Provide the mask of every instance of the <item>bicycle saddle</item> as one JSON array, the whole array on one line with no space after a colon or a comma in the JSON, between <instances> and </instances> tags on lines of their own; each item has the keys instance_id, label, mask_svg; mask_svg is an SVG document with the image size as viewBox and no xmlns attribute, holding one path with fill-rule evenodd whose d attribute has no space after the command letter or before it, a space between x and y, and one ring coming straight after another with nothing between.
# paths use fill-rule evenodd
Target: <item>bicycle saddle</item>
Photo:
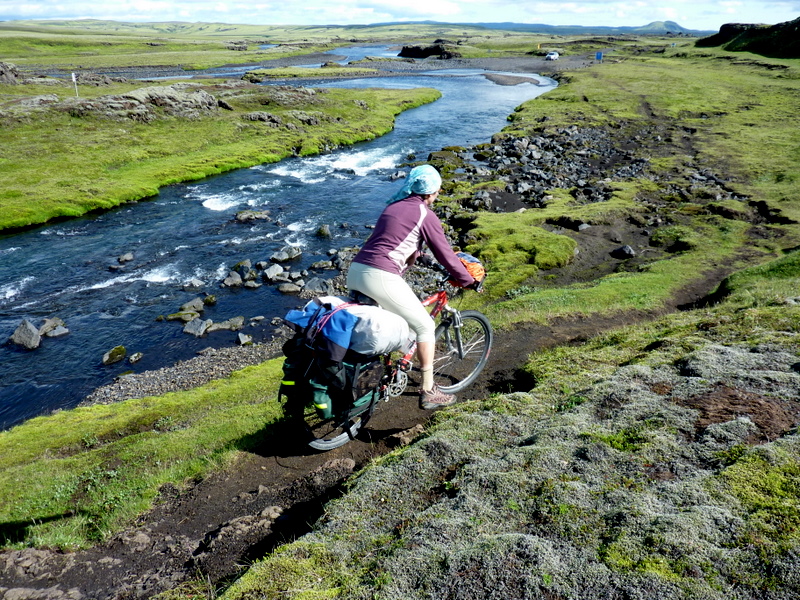
<instances>
[{"instance_id":1,"label":"bicycle saddle","mask_svg":"<svg viewBox=\"0 0 800 600\"><path fill-rule=\"evenodd\" d=\"M359 291L355 290L351 290L349 293L349 300L356 303L366 305L375 306L379 306L378 302L369 296Z\"/></svg>"}]
</instances>

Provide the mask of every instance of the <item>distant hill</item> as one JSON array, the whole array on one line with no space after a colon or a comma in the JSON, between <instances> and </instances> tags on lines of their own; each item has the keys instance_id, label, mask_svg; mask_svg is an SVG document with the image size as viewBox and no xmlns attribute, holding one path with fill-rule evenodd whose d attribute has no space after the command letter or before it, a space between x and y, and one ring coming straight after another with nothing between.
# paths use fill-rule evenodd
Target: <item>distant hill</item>
<instances>
[{"instance_id":1,"label":"distant hill","mask_svg":"<svg viewBox=\"0 0 800 600\"><path fill-rule=\"evenodd\" d=\"M722 26L717 34L697 41L695 46L702 47L715 47L720 46L727 51L746 51L774 58L800 58L800 18L791 21L777 24L772 26L752 24L727 24Z\"/></svg>"},{"instance_id":2,"label":"distant hill","mask_svg":"<svg viewBox=\"0 0 800 600\"><path fill-rule=\"evenodd\" d=\"M687 29L672 21L656 21L640 27L571 26L506 22L466 23L451 23L426 20L420 21L387 22L359 25L336 25L296 26L286 25L280 26L247 24L239 25L219 23L161 22L122 22L91 19L74 19L70 20L54 20L0 21L0 29L16 29L40 32L48 32L59 29L109 32L115 34L150 35L154 34L171 35L225 36L248 35L273 35L277 32L299 34L305 32L309 34L323 30L328 33L340 28L343 35L353 31L360 32L384 28L406 28L410 26L424 26L428 28L463 28L470 31L494 30L555 35L597 35L620 36L624 35L685 36L700 37L713 35L715 31Z\"/></svg>"},{"instance_id":3,"label":"distant hill","mask_svg":"<svg viewBox=\"0 0 800 600\"><path fill-rule=\"evenodd\" d=\"M713 33L709 30L693 30L687 29L672 21L656 21L640 27L581 26L569 26L507 22L457 23L442 23L431 21L420 21L416 22L405 22L402 24L446 25L475 26L495 30L520 31L524 32L557 35L661 35L703 36ZM402 23L380 23L373 26L388 25L397 25Z\"/></svg>"}]
</instances>

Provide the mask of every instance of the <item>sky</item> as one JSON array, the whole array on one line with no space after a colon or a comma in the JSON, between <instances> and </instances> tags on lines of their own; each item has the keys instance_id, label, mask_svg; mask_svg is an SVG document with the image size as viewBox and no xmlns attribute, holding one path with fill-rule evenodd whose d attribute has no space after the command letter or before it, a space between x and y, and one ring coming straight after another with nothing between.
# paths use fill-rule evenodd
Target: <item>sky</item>
<instances>
[{"instance_id":1,"label":"sky","mask_svg":"<svg viewBox=\"0 0 800 600\"><path fill-rule=\"evenodd\" d=\"M275 0L228 1L210 0L55 0L0 0L0 21L31 19L68 19L85 18L137 22L155 22L172 21L278 25L343 25L428 20L453 23L501 22L536 23L563 25L642 26L654 21L674 21L685 28L699 30L717 30L725 23L757 23L774 24L800 18L800 0L563 0Z\"/></svg>"}]
</instances>

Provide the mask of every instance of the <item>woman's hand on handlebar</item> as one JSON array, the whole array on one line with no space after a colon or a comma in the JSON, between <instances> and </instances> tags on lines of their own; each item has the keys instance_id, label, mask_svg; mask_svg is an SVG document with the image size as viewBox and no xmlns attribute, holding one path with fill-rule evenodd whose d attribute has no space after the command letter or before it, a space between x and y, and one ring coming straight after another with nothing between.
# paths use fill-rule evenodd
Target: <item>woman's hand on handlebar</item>
<instances>
[{"instance_id":1,"label":"woman's hand on handlebar","mask_svg":"<svg viewBox=\"0 0 800 600\"><path fill-rule=\"evenodd\" d=\"M452 279L448 279L449 284L455 287L466 289L471 289L481 293L483 292L483 280L474 279L472 283L465 286Z\"/></svg>"}]
</instances>

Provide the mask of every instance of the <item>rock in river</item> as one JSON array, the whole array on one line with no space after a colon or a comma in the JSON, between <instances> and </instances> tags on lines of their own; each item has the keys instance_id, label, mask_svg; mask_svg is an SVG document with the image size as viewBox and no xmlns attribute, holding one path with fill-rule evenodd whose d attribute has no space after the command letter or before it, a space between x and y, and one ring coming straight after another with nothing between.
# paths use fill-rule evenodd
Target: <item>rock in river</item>
<instances>
[{"instance_id":1,"label":"rock in river","mask_svg":"<svg viewBox=\"0 0 800 600\"><path fill-rule=\"evenodd\" d=\"M207 330L213 323L212 319L204 320L200 318L195 318L184 326L183 332L199 337L203 336Z\"/></svg>"},{"instance_id":2,"label":"rock in river","mask_svg":"<svg viewBox=\"0 0 800 600\"><path fill-rule=\"evenodd\" d=\"M104 365L108 365L113 364L122 360L126 357L127 352L124 346L120 345L115 347L104 354L102 361Z\"/></svg>"},{"instance_id":3,"label":"rock in river","mask_svg":"<svg viewBox=\"0 0 800 600\"><path fill-rule=\"evenodd\" d=\"M26 349L31 350L38 348L41 342L41 337L37 328L28 320L24 319L9 339L13 343Z\"/></svg>"}]
</instances>

